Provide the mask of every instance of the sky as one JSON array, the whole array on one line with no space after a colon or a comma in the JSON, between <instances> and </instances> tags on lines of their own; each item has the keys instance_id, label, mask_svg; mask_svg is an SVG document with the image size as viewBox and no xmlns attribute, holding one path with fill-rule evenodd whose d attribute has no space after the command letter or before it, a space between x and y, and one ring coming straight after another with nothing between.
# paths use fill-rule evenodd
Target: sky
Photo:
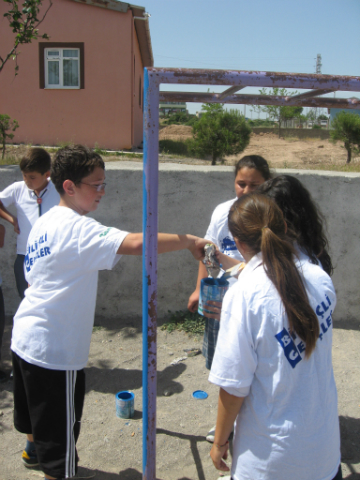
<instances>
[{"instance_id":1,"label":"sky","mask_svg":"<svg viewBox=\"0 0 360 480\"><path fill-rule=\"evenodd\" d=\"M316 73L316 55L321 53L322 61L321 73L326 74L360 76L360 0L155 0L142 0L141 4L151 16L149 20L154 60L154 66L159 67L252 70L298 73ZM196 86L162 85L160 90L207 91L208 86ZM337 92L336 97L360 96L359 92ZM188 112L193 113L201 109L201 105L188 103ZM258 88L247 87L240 93L258 93ZM216 92L224 91L225 87L211 87L211 91Z\"/></svg>"}]
</instances>

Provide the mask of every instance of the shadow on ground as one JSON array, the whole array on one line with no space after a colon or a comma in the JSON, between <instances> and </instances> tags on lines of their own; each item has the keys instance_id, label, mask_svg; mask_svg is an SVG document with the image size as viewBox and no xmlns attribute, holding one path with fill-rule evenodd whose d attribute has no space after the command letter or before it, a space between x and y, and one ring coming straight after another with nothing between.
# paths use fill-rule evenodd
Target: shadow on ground
<instances>
[{"instance_id":1,"label":"shadow on ground","mask_svg":"<svg viewBox=\"0 0 360 480\"><path fill-rule=\"evenodd\" d=\"M113 393L114 391L129 390L134 390L142 387L142 371L138 369L125 369L119 368L109 369L103 361L103 365L90 367L85 369L86 375L86 394L91 390L103 393ZM183 392L183 385L175 381L187 368L184 362L173 366L168 366L163 370L157 372L157 395L162 397L164 390L168 390L173 394L177 394Z\"/></svg>"}]
</instances>

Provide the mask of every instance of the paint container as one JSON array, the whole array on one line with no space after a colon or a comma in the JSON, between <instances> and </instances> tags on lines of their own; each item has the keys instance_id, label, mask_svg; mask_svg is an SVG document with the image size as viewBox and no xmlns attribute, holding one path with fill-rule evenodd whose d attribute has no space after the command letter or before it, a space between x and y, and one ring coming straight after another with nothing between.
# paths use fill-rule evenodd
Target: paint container
<instances>
[{"instance_id":1,"label":"paint container","mask_svg":"<svg viewBox=\"0 0 360 480\"><path fill-rule=\"evenodd\" d=\"M206 317L206 313L210 313L206 310L205 303L208 301L215 301L222 302L224 296L229 287L229 282L226 280L221 279L223 278L217 279L212 278L202 278L201 283L199 300L198 309L198 313Z\"/></svg>"},{"instance_id":2,"label":"paint container","mask_svg":"<svg viewBox=\"0 0 360 480\"><path fill-rule=\"evenodd\" d=\"M127 391L120 391L115 395L116 405L116 416L119 418L132 418L134 415L134 400L135 396L134 393Z\"/></svg>"}]
</instances>

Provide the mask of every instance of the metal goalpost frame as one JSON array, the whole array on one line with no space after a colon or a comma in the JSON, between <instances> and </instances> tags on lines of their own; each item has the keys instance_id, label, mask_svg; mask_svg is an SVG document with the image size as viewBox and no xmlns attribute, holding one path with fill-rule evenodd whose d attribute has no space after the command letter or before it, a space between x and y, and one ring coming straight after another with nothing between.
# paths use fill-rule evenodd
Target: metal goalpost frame
<instances>
[{"instance_id":1,"label":"metal goalpost frame","mask_svg":"<svg viewBox=\"0 0 360 480\"><path fill-rule=\"evenodd\" d=\"M159 101L168 101L243 104L292 106L353 109L360 108L360 100L355 98L322 98L321 95L338 91L360 92L360 77L253 71L237 71L190 69L170 69L153 67L144 69L144 109L143 208L143 331L143 479L156 480L156 416L157 360L156 355L157 341L156 337L157 321L157 244L158 222L158 165ZM221 93L185 92L160 92L158 87L162 84L190 84L228 87ZM256 87L310 89L311 91L291 96L271 96L235 93L246 87Z\"/></svg>"}]
</instances>

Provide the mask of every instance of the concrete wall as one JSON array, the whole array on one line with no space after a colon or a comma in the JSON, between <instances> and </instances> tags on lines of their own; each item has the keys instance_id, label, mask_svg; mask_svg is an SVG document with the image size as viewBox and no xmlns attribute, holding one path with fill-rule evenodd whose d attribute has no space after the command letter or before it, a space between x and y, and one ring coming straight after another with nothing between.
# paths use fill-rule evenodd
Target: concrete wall
<instances>
[{"instance_id":1,"label":"concrete wall","mask_svg":"<svg viewBox=\"0 0 360 480\"><path fill-rule=\"evenodd\" d=\"M338 304L334 319L351 321L359 318L360 298L359 294L360 270L358 263L360 256L360 174L327 172L299 171L286 169L275 172L296 175L310 191L327 219L331 250L335 271L333 278L338 296ZM212 212L217 204L234 197L232 167L211 167L162 164L159 173L159 231L204 235ZM141 231L142 221L142 163L118 162L106 164L106 193L94 217L104 224L118 227L130 231ZM113 271L100 272L97 305L97 316L118 317L141 315L141 257L123 257ZM160 317L171 311L186 309L187 300L195 285L197 265L188 251L160 255L158 265L158 312ZM8 225L5 247L0 252L0 266L7 314L14 314L19 303L12 270L15 257L15 234ZM0 167L0 191L13 182L21 179L19 168L15 166Z\"/></svg>"}]
</instances>

